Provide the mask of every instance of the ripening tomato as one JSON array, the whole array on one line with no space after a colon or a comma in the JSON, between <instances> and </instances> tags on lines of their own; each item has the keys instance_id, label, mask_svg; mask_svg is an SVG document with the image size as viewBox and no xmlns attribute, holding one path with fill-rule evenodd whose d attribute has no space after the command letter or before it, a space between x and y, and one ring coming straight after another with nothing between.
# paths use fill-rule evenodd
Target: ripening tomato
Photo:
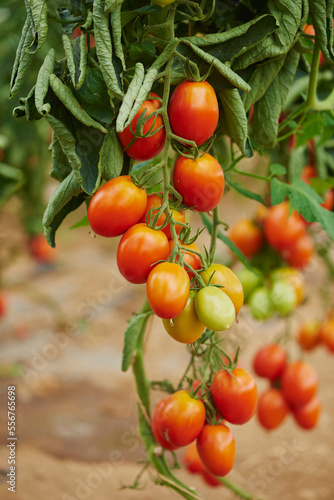
<instances>
[{"instance_id":1,"label":"ripening tomato","mask_svg":"<svg viewBox=\"0 0 334 500\"><path fill-rule=\"evenodd\" d=\"M194 441L187 447L185 451L183 456L182 461L188 471L194 474L198 474L202 475L203 479L211 486L220 486L222 483L214 476L208 472L206 470L200 458L198 453L196 441Z\"/></svg>"},{"instance_id":2,"label":"ripening tomato","mask_svg":"<svg viewBox=\"0 0 334 500\"><path fill-rule=\"evenodd\" d=\"M215 331L222 331L228 329L233 323L235 319L235 310L232 300L222 290L214 286L207 286L201 289L200 289L196 296L195 301L196 314L201 322L208 328Z\"/></svg>"},{"instance_id":3,"label":"ripening tomato","mask_svg":"<svg viewBox=\"0 0 334 500\"><path fill-rule=\"evenodd\" d=\"M169 450L172 451L177 449L178 447L171 444L168 440L168 436L165 437L161 434L160 433L158 423L159 425L160 419L160 414L162 410L163 406L164 408L166 398L165 398L158 403L154 411L152 419L152 432L157 443L164 448Z\"/></svg>"},{"instance_id":4,"label":"ripening tomato","mask_svg":"<svg viewBox=\"0 0 334 500\"><path fill-rule=\"evenodd\" d=\"M273 314L275 309L272 301L270 291L264 287L260 287L255 289L252 293L249 298L250 311L254 319L261 321L269 319Z\"/></svg>"},{"instance_id":5,"label":"ripening tomato","mask_svg":"<svg viewBox=\"0 0 334 500\"><path fill-rule=\"evenodd\" d=\"M221 290L231 299L234 305L236 314L239 312L243 304L244 298L244 294L243 289L241 283L239 279L233 271L227 267L223 265L214 263L201 273L201 277L206 285L210 282L211 285L218 285L222 286Z\"/></svg>"},{"instance_id":6,"label":"ripening tomato","mask_svg":"<svg viewBox=\"0 0 334 500\"><path fill-rule=\"evenodd\" d=\"M320 340L320 324L316 321L308 321L301 324L298 330L297 335L297 340L299 344L304 350L308 351L313 349L319 344Z\"/></svg>"},{"instance_id":7,"label":"ripening tomato","mask_svg":"<svg viewBox=\"0 0 334 500\"><path fill-rule=\"evenodd\" d=\"M289 248L302 236L305 234L305 227L303 223L300 219L297 212L294 210L289 216L289 203L285 201L277 205L272 206L269 210L264 223L264 228L265 236L270 245L277 250L281 250Z\"/></svg>"},{"instance_id":8,"label":"ripening tomato","mask_svg":"<svg viewBox=\"0 0 334 500\"><path fill-rule=\"evenodd\" d=\"M5 293L0 290L0 318L4 317L6 315L7 309L7 300L5 294Z\"/></svg>"},{"instance_id":9,"label":"ripening tomato","mask_svg":"<svg viewBox=\"0 0 334 500\"><path fill-rule=\"evenodd\" d=\"M241 283L244 293L244 299L246 303L251 295L253 291L257 288L262 286L264 282L264 278L261 272L257 269L254 270L254 272L248 269L244 268L239 271L236 274Z\"/></svg>"},{"instance_id":10,"label":"ripening tomato","mask_svg":"<svg viewBox=\"0 0 334 500\"><path fill-rule=\"evenodd\" d=\"M132 181L130 176L126 175L112 179L105 184L95 193L90 202L88 209L88 220L93 231L100 236L109 237L119 236L132 226L140 221L146 208L147 196L145 190L136 186Z\"/></svg>"},{"instance_id":11,"label":"ripening tomato","mask_svg":"<svg viewBox=\"0 0 334 500\"><path fill-rule=\"evenodd\" d=\"M197 440L197 449L200 457L206 469L212 474L216 476L224 476L230 472L234 464L235 452L235 442L234 437L230 429L225 424L212 425L206 424L203 428Z\"/></svg>"},{"instance_id":12,"label":"ripening tomato","mask_svg":"<svg viewBox=\"0 0 334 500\"><path fill-rule=\"evenodd\" d=\"M212 380L211 387L212 398L215 405L226 421L235 424L243 424L250 420L256 411L257 403L257 387L254 378L245 370L241 368L235 368L229 373L226 369L221 369L216 372Z\"/></svg>"},{"instance_id":13,"label":"ripening tomato","mask_svg":"<svg viewBox=\"0 0 334 500\"><path fill-rule=\"evenodd\" d=\"M193 343L201 336L205 329L205 326L201 322L197 316L195 306L196 291L190 291L186 305L181 314L170 320L168 319L163 319L163 324L168 334L173 338L179 342L189 344Z\"/></svg>"},{"instance_id":14,"label":"ripening tomato","mask_svg":"<svg viewBox=\"0 0 334 500\"><path fill-rule=\"evenodd\" d=\"M316 394L318 387L318 376L313 366L305 361L298 361L288 365L284 371L281 379L281 383L283 394L288 403L294 407L302 406L308 403Z\"/></svg>"},{"instance_id":15,"label":"ripening tomato","mask_svg":"<svg viewBox=\"0 0 334 500\"><path fill-rule=\"evenodd\" d=\"M162 205L162 198L157 194L150 194L147 198L147 203L145 211L143 217L141 218L141 222L146 222L146 217L152 207L152 221L154 219ZM171 210L174 221L185 223L185 215L183 211ZM170 222L160 231L164 232L169 240L172 238L170 226ZM164 211L159 217L156 223L157 226L161 226L166 220L166 215ZM179 234L182 228L182 225L176 223L175 227L176 233ZM147 221L150 222L150 220Z\"/></svg>"},{"instance_id":16,"label":"ripening tomato","mask_svg":"<svg viewBox=\"0 0 334 500\"><path fill-rule=\"evenodd\" d=\"M119 243L117 251L117 262L118 268L123 277L133 284L145 283L149 274L157 262L161 260L166 260L169 254L169 246L167 236L161 231L152 229L142 222L134 225L125 232Z\"/></svg>"},{"instance_id":17,"label":"ripening tomato","mask_svg":"<svg viewBox=\"0 0 334 500\"><path fill-rule=\"evenodd\" d=\"M118 137L123 148L130 157L138 161L143 161L151 159L158 155L164 147L166 138L166 134L162 116L157 114L156 121L154 116L145 123L143 127L143 134L148 133L153 125L152 132L157 131L149 137L144 137L136 138L133 144L127 148L134 136L130 129L130 126L126 127L122 132L118 133ZM149 115L160 108L161 104L159 100L153 98L158 96L152 92L150 92L150 96L154 99L145 100L141 107L131 122L131 128L134 133L141 114L145 111L145 117Z\"/></svg>"},{"instance_id":18,"label":"ripening tomato","mask_svg":"<svg viewBox=\"0 0 334 500\"><path fill-rule=\"evenodd\" d=\"M219 115L219 110L217 98L214 90L208 82L195 82L185 81L176 87L170 100L168 112L171 127L174 134L182 138L195 141L194 142L199 146L209 139L213 134L218 123Z\"/></svg>"},{"instance_id":19,"label":"ripening tomato","mask_svg":"<svg viewBox=\"0 0 334 500\"><path fill-rule=\"evenodd\" d=\"M260 250L263 244L263 234L260 228L250 219L244 219L238 221L230 230L229 238L242 253L247 257L251 257L257 254Z\"/></svg>"},{"instance_id":20,"label":"ripening tomato","mask_svg":"<svg viewBox=\"0 0 334 500\"><path fill-rule=\"evenodd\" d=\"M42 264L46 264L50 265L50 264L54 263L55 259L57 255L57 250L51 247L48 243L43 233L38 235L32 236L28 242L28 246L30 254L38 263Z\"/></svg>"},{"instance_id":21,"label":"ripening tomato","mask_svg":"<svg viewBox=\"0 0 334 500\"><path fill-rule=\"evenodd\" d=\"M292 285L295 289L297 302L296 303L297 306L303 302L305 295L305 281L303 276L300 271L292 267L283 267L275 270L271 273L270 277L272 281L281 280L286 281Z\"/></svg>"},{"instance_id":22,"label":"ripening tomato","mask_svg":"<svg viewBox=\"0 0 334 500\"><path fill-rule=\"evenodd\" d=\"M201 258L196 254L193 253L186 250L181 249L181 254L184 262L192 267L196 271L200 270L202 266ZM179 240L179 242L182 246L186 248L200 253L199 249L195 243L192 243L188 245L184 244ZM170 239L169 244L169 253L171 254L175 246L174 241ZM189 276L191 280L194 275L186 266L185 269ZM176 263L179 259L178 254L176 256Z\"/></svg>"},{"instance_id":23,"label":"ripening tomato","mask_svg":"<svg viewBox=\"0 0 334 500\"><path fill-rule=\"evenodd\" d=\"M283 373L286 366L287 360L287 355L285 349L281 345L277 344L269 344L260 348L255 357L253 363L253 367L256 374L261 377L267 378L270 380L275 380L280 377Z\"/></svg>"},{"instance_id":24,"label":"ripening tomato","mask_svg":"<svg viewBox=\"0 0 334 500\"><path fill-rule=\"evenodd\" d=\"M283 421L289 412L289 408L281 391L277 389L271 388L259 396L257 415L260 423L265 429L271 430L278 427Z\"/></svg>"},{"instance_id":25,"label":"ripening tomato","mask_svg":"<svg viewBox=\"0 0 334 500\"><path fill-rule=\"evenodd\" d=\"M165 319L170 319L180 315L186 305L189 296L190 286L190 280L188 274L180 265L174 263L164 262L157 265L149 274L146 285L147 297L150 305L154 313L159 317Z\"/></svg>"},{"instance_id":26,"label":"ripening tomato","mask_svg":"<svg viewBox=\"0 0 334 500\"><path fill-rule=\"evenodd\" d=\"M223 195L225 183L223 170L217 160L209 154L205 154L196 160L183 156L179 156L175 164L173 174L173 184L175 188L181 195L183 199L183 203L188 206L199 212L205 212L214 209L219 203Z\"/></svg>"},{"instance_id":27,"label":"ripening tomato","mask_svg":"<svg viewBox=\"0 0 334 500\"><path fill-rule=\"evenodd\" d=\"M271 299L275 309L280 315L284 316L288 315L295 309L297 302L297 296L294 288L291 284L286 281L278 280L273 283L270 294Z\"/></svg>"},{"instance_id":28,"label":"ripening tomato","mask_svg":"<svg viewBox=\"0 0 334 500\"><path fill-rule=\"evenodd\" d=\"M334 352L334 316L331 320L331 318L324 322L321 326L320 335L321 341L325 344L329 351Z\"/></svg>"},{"instance_id":29,"label":"ripening tomato","mask_svg":"<svg viewBox=\"0 0 334 500\"><path fill-rule=\"evenodd\" d=\"M316 395L305 405L300 407L293 410L293 415L295 419L299 426L305 429L309 430L315 428L318 422L319 418L321 414L321 402L318 396Z\"/></svg>"},{"instance_id":30,"label":"ripening tomato","mask_svg":"<svg viewBox=\"0 0 334 500\"><path fill-rule=\"evenodd\" d=\"M158 436L163 438L174 447L180 447L188 445L196 439L200 433L205 423L205 406L201 400L192 398L187 391L183 390L174 393L163 400L164 402L159 408L157 412L154 412L153 419L155 422L155 430Z\"/></svg>"},{"instance_id":31,"label":"ripening tomato","mask_svg":"<svg viewBox=\"0 0 334 500\"><path fill-rule=\"evenodd\" d=\"M308 233L305 233L292 245L284 251L283 255L284 259L288 262L288 264L297 268L302 269L308 265L314 255L314 244L312 239Z\"/></svg>"}]
</instances>

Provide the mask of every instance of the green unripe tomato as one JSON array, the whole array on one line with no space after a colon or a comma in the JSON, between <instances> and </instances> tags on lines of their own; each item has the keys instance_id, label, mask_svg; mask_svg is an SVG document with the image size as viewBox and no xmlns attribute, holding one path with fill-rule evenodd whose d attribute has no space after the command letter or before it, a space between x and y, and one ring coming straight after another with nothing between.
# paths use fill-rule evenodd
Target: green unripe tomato
<instances>
[{"instance_id":1,"label":"green unripe tomato","mask_svg":"<svg viewBox=\"0 0 334 500\"><path fill-rule=\"evenodd\" d=\"M261 320L265 320L272 316L274 312L274 306L272 302L269 290L264 287L260 287L253 291L250 297L249 302L251 313L254 319Z\"/></svg>"},{"instance_id":2,"label":"green unripe tomato","mask_svg":"<svg viewBox=\"0 0 334 500\"><path fill-rule=\"evenodd\" d=\"M173 3L174 3L175 0L151 0L153 4L160 5L158 6L164 7Z\"/></svg>"},{"instance_id":3,"label":"green unripe tomato","mask_svg":"<svg viewBox=\"0 0 334 500\"><path fill-rule=\"evenodd\" d=\"M231 299L222 290L215 286L206 286L197 293L195 300L195 306L197 315L200 321L208 328L215 331L222 331L228 329L233 323L235 319L235 308Z\"/></svg>"},{"instance_id":4,"label":"green unripe tomato","mask_svg":"<svg viewBox=\"0 0 334 500\"><path fill-rule=\"evenodd\" d=\"M245 302L247 302L252 292L257 288L263 285L263 276L261 272L256 269L257 274L256 274L248 269L244 268L237 272L236 274L240 281L242 285L244 292L244 296Z\"/></svg>"},{"instance_id":5,"label":"green unripe tomato","mask_svg":"<svg viewBox=\"0 0 334 500\"><path fill-rule=\"evenodd\" d=\"M297 296L296 292L294 288L291 284L287 282L282 280L274 281L271 291L271 299L273 303L275 308L280 315L287 315L291 313L295 308L297 304Z\"/></svg>"},{"instance_id":6,"label":"green unripe tomato","mask_svg":"<svg viewBox=\"0 0 334 500\"><path fill-rule=\"evenodd\" d=\"M201 336L205 329L205 326L201 322L197 316L195 306L195 302L196 292L190 291L186 305L181 314L171 320L165 319L162 320L165 329L170 336L178 342L190 344L196 341Z\"/></svg>"}]
</instances>

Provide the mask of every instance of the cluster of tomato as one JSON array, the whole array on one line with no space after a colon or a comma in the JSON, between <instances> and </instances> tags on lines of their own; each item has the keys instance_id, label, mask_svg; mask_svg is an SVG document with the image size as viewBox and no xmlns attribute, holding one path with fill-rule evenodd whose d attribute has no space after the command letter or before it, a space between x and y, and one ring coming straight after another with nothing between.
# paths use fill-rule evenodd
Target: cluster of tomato
<instances>
[{"instance_id":1,"label":"cluster of tomato","mask_svg":"<svg viewBox=\"0 0 334 500\"><path fill-rule=\"evenodd\" d=\"M287 362L287 355L285 350L280 344L268 344L260 349L257 353L254 359L254 371L259 376L269 379L271 387L259 396L257 413L260 424L265 428L269 430L277 428L284 420L289 413L291 413L298 425L304 429L312 429L317 425L321 412L321 403L317 394L318 386L318 376L313 366L305 361Z\"/></svg>"},{"instance_id":2,"label":"cluster of tomato","mask_svg":"<svg viewBox=\"0 0 334 500\"><path fill-rule=\"evenodd\" d=\"M321 322L315 321L308 321L301 324L297 333L297 341L303 350L309 351L322 344L325 345L330 352L334 352L334 311L330 311L330 312L325 320Z\"/></svg>"},{"instance_id":3,"label":"cluster of tomato","mask_svg":"<svg viewBox=\"0 0 334 500\"><path fill-rule=\"evenodd\" d=\"M136 185L130 176L126 175L111 179L97 191L89 204L88 219L92 230L97 234L107 237L122 236L117 249L117 263L121 274L131 283L146 283L148 301L154 313L164 320L165 330L179 342L191 343L198 339L206 327L212 330L224 330L230 327L243 302L243 291L239 280L231 270L224 266L213 264L206 269L203 268L200 250L195 243L177 241L178 248L174 249L177 237L185 223L185 211L174 209L166 210L169 200L159 193L147 194L145 189ZM193 82L185 81L176 88L170 100L168 114L172 133L181 140L192 141L199 147L212 136L218 123L218 102L213 88L206 82ZM217 206L222 197L224 189L224 176L220 164L209 153L195 158L180 155L176 160L173 171L173 185L182 198L183 205L198 212L209 211ZM118 134L121 143L127 154L137 161L147 160L157 155L165 145L166 135L164 123L160 114L150 117L143 125L141 116L147 117L161 106L158 96L151 93L128 127ZM203 114L203 102L210 103ZM143 130L136 130L139 119Z\"/></svg>"},{"instance_id":4,"label":"cluster of tomato","mask_svg":"<svg viewBox=\"0 0 334 500\"><path fill-rule=\"evenodd\" d=\"M197 451L199 456L202 470L214 476L225 476L232 469L235 455L235 442L233 434L226 424L230 423L240 425L249 421L255 413L257 405L257 387L254 379L245 369L230 366L230 368L225 367L215 372L210 384L204 384L198 380L192 383L191 392L184 390L178 391L161 400L155 408L152 419L152 432L158 444L168 450L174 450L191 444L196 440ZM210 401L209 409L207 412L205 403ZM193 464L188 458L188 464L191 468Z\"/></svg>"},{"instance_id":5,"label":"cluster of tomato","mask_svg":"<svg viewBox=\"0 0 334 500\"><path fill-rule=\"evenodd\" d=\"M264 320L268 319L276 312L281 316L289 315L304 299L305 290L304 279L300 271L292 267L282 267L274 270L270 273L270 277L266 280L261 272L257 269L253 272L245 268L241 269L237 274L244 289L245 303L249 304L252 316L257 320Z\"/></svg>"}]
</instances>

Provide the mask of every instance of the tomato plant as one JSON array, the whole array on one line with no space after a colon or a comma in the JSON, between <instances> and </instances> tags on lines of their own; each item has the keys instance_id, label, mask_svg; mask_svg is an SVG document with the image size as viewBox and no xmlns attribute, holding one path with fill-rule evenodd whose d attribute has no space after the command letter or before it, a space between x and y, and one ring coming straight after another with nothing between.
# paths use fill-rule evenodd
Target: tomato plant
<instances>
[{"instance_id":1,"label":"tomato plant","mask_svg":"<svg viewBox=\"0 0 334 500\"><path fill-rule=\"evenodd\" d=\"M201 251L195 243L188 244L184 244L179 240L180 245L183 247L180 252L182 260L186 265L191 266L192 269L196 271L200 270L202 268L202 264L201 259L199 255ZM173 240L169 240L169 248L171 254L174 248L175 248L175 244ZM194 274L189 268L185 267L185 268L189 275L190 279L194 277ZM177 254L175 259L176 263L179 259L179 256Z\"/></svg>"},{"instance_id":2,"label":"tomato plant","mask_svg":"<svg viewBox=\"0 0 334 500\"><path fill-rule=\"evenodd\" d=\"M150 194L147 198L147 205L143 217L141 218L141 222L147 222L149 215L148 215L152 210L152 216L153 220L158 213L161 207L163 202L161 197L157 194ZM172 216L175 221L185 223L185 216L183 211L172 210L171 213ZM166 234L168 240L172 240L172 236L170 227L170 223L169 223L160 229ZM165 222L167 216L164 211L157 219L156 226L162 226ZM176 233L179 234L182 228L182 225L176 223L175 228Z\"/></svg>"}]
</instances>

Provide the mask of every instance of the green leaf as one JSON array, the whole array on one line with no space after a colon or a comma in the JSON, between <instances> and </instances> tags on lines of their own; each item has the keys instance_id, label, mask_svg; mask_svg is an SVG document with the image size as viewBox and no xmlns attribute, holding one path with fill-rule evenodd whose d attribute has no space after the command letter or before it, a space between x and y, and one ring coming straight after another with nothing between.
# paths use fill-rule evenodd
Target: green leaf
<instances>
[{"instance_id":1,"label":"green leaf","mask_svg":"<svg viewBox=\"0 0 334 500\"><path fill-rule=\"evenodd\" d=\"M303 124L302 129L298 133L297 147L307 144L308 141L318 135L322 134L324 127L324 118L323 113L319 112L316 112L308 114L306 119Z\"/></svg>"},{"instance_id":2,"label":"green leaf","mask_svg":"<svg viewBox=\"0 0 334 500\"><path fill-rule=\"evenodd\" d=\"M112 31L112 36L114 45L115 55L121 60L123 70L126 71L126 66L124 54L122 46L122 42L121 40L122 36L121 15L121 4L112 11L110 16Z\"/></svg>"},{"instance_id":3,"label":"green leaf","mask_svg":"<svg viewBox=\"0 0 334 500\"><path fill-rule=\"evenodd\" d=\"M102 147L100 152L99 169L101 173L102 178L108 181L120 175L122 170L123 164L123 151L118 138L115 128L112 128L107 134L104 139Z\"/></svg>"},{"instance_id":4,"label":"green leaf","mask_svg":"<svg viewBox=\"0 0 334 500\"><path fill-rule=\"evenodd\" d=\"M241 98L237 89L227 89L217 92L223 108L223 116L220 122L222 128L222 132L226 134L234 140L238 146L242 154L248 158L254 155L248 138L248 122L244 106L242 102Z\"/></svg>"},{"instance_id":5,"label":"green leaf","mask_svg":"<svg viewBox=\"0 0 334 500\"><path fill-rule=\"evenodd\" d=\"M312 187L308 185L299 179L294 179L291 184L286 184L280 181L276 178L271 179L271 193L272 203L275 205L281 203L288 196L294 208L309 222L319 222L321 226L329 235L334 240L334 213L321 207L323 200Z\"/></svg>"},{"instance_id":6,"label":"green leaf","mask_svg":"<svg viewBox=\"0 0 334 500\"><path fill-rule=\"evenodd\" d=\"M116 131L121 132L124 130L127 119L131 111L131 109L138 95L143 83L145 72L144 66L140 62L135 65L135 71L134 76L131 82L125 95L116 120Z\"/></svg>"},{"instance_id":7,"label":"green leaf","mask_svg":"<svg viewBox=\"0 0 334 500\"><path fill-rule=\"evenodd\" d=\"M96 43L96 53L99 61L102 74L108 89L114 96L121 100L124 96L120 79L116 72L113 61L112 42L109 29L109 14L104 11L104 0L94 0L93 9L94 31L94 36Z\"/></svg>"},{"instance_id":8,"label":"green leaf","mask_svg":"<svg viewBox=\"0 0 334 500\"><path fill-rule=\"evenodd\" d=\"M134 61L135 61L146 55L153 57L155 56L155 46L153 42L149 40L145 40L142 42L135 42L130 44L129 48L129 52L130 58Z\"/></svg>"},{"instance_id":9,"label":"green leaf","mask_svg":"<svg viewBox=\"0 0 334 500\"><path fill-rule=\"evenodd\" d=\"M291 84L294 78L296 71L300 55L295 50L291 50L288 54L281 69L271 84L262 98L254 104L253 127L254 138L261 147L271 148L275 145L277 137L279 116L282 110Z\"/></svg>"},{"instance_id":10,"label":"green leaf","mask_svg":"<svg viewBox=\"0 0 334 500\"><path fill-rule=\"evenodd\" d=\"M31 29L31 22L28 16L23 27L21 37L16 53L16 55L12 71L10 86L10 98L14 97L23 84L26 75L28 71L33 58L33 54L27 52L27 50L30 46L33 40L33 37Z\"/></svg>"},{"instance_id":11,"label":"green leaf","mask_svg":"<svg viewBox=\"0 0 334 500\"><path fill-rule=\"evenodd\" d=\"M124 1L125 0L105 0L105 11L108 13L110 13L118 7L122 5Z\"/></svg>"},{"instance_id":12,"label":"green leaf","mask_svg":"<svg viewBox=\"0 0 334 500\"><path fill-rule=\"evenodd\" d=\"M228 237L219 230L217 235L220 240L225 244L245 267L252 271L253 271L253 269L250 264L248 260L244 255L234 244ZM201 217L203 222L207 228L209 232L210 234L212 230L212 221L209 217L209 216L204 213L201 213Z\"/></svg>"},{"instance_id":13,"label":"green leaf","mask_svg":"<svg viewBox=\"0 0 334 500\"><path fill-rule=\"evenodd\" d=\"M12 195L20 189L23 184L23 174L21 170L17 168L7 165L3 163L0 163L0 208L9 200Z\"/></svg>"},{"instance_id":14,"label":"green leaf","mask_svg":"<svg viewBox=\"0 0 334 500\"><path fill-rule=\"evenodd\" d=\"M88 216L86 214L82 219L73 225L68 228L71 230L76 229L82 227L89 226Z\"/></svg>"},{"instance_id":15,"label":"green leaf","mask_svg":"<svg viewBox=\"0 0 334 500\"><path fill-rule=\"evenodd\" d=\"M307 151L306 146L300 146L290 152L288 160L288 166L289 180L291 181L295 178L300 178L301 176L303 167L306 165L307 159Z\"/></svg>"},{"instance_id":16,"label":"green leaf","mask_svg":"<svg viewBox=\"0 0 334 500\"><path fill-rule=\"evenodd\" d=\"M122 29L136 17L139 15L152 14L161 12L161 8L158 6L153 5L149 6L146 6L136 9L129 11L122 11L121 22L122 20Z\"/></svg>"},{"instance_id":17,"label":"green leaf","mask_svg":"<svg viewBox=\"0 0 334 500\"><path fill-rule=\"evenodd\" d=\"M44 104L44 100L48 92L50 76L53 72L55 63L55 53L54 49L50 49L44 60L37 77L35 89L35 103L37 111L42 115L48 114L51 108L49 103Z\"/></svg>"},{"instance_id":18,"label":"green leaf","mask_svg":"<svg viewBox=\"0 0 334 500\"><path fill-rule=\"evenodd\" d=\"M273 164L271 164L269 168L271 174L275 176L281 176L286 174L287 173L287 169L283 165L275 163Z\"/></svg>"},{"instance_id":19,"label":"green leaf","mask_svg":"<svg viewBox=\"0 0 334 500\"><path fill-rule=\"evenodd\" d=\"M52 247L55 247L55 235L56 231L66 216L71 212L77 209L82 204L86 197L85 193L83 193L80 185L73 171L59 185L51 197L43 217L44 232L47 240Z\"/></svg>"},{"instance_id":20,"label":"green leaf","mask_svg":"<svg viewBox=\"0 0 334 500\"><path fill-rule=\"evenodd\" d=\"M80 172L82 179L82 187L87 194L93 194L98 188L100 184L102 172L101 173L99 162L100 158L99 155L104 139L106 135L96 129L90 129L81 125L80 123L74 122L76 141L76 152L81 162Z\"/></svg>"},{"instance_id":21,"label":"green leaf","mask_svg":"<svg viewBox=\"0 0 334 500\"><path fill-rule=\"evenodd\" d=\"M240 184L236 182L230 180L230 178L227 178L226 181L229 185L241 194L246 197L256 201L264 205L265 205L265 203L261 195L260 195L249 190Z\"/></svg>"},{"instance_id":22,"label":"green leaf","mask_svg":"<svg viewBox=\"0 0 334 500\"><path fill-rule=\"evenodd\" d=\"M27 12L28 17L30 18L31 28L33 35L33 39L30 46L27 50L27 52L33 54L39 50L43 45L46 39L47 34L48 30L47 13L47 7L46 0L25 0Z\"/></svg>"},{"instance_id":23,"label":"green leaf","mask_svg":"<svg viewBox=\"0 0 334 500\"><path fill-rule=\"evenodd\" d=\"M334 0L309 0L310 8L310 12L317 39L319 42L321 50L325 58L330 61L334 62L333 39L333 12Z\"/></svg>"},{"instance_id":24,"label":"green leaf","mask_svg":"<svg viewBox=\"0 0 334 500\"><path fill-rule=\"evenodd\" d=\"M65 154L57 137L53 131L52 136L52 149L51 147L52 155L52 167L50 172L50 176L60 182L64 180L71 172L71 166L67 158L66 154Z\"/></svg>"},{"instance_id":25,"label":"green leaf","mask_svg":"<svg viewBox=\"0 0 334 500\"><path fill-rule=\"evenodd\" d=\"M55 94L58 98L76 119L88 127L93 127L99 130L104 133L108 132L101 124L89 116L81 107L78 101L76 100L69 87L65 86L61 81L56 75L52 74L50 77L50 83L51 87Z\"/></svg>"},{"instance_id":26,"label":"green leaf","mask_svg":"<svg viewBox=\"0 0 334 500\"><path fill-rule=\"evenodd\" d=\"M127 328L125 332L124 345L123 349L122 364L121 371L127 371L131 364L132 359L134 354L139 336L143 329L149 317L153 313L150 309L149 311L133 315Z\"/></svg>"}]
</instances>

